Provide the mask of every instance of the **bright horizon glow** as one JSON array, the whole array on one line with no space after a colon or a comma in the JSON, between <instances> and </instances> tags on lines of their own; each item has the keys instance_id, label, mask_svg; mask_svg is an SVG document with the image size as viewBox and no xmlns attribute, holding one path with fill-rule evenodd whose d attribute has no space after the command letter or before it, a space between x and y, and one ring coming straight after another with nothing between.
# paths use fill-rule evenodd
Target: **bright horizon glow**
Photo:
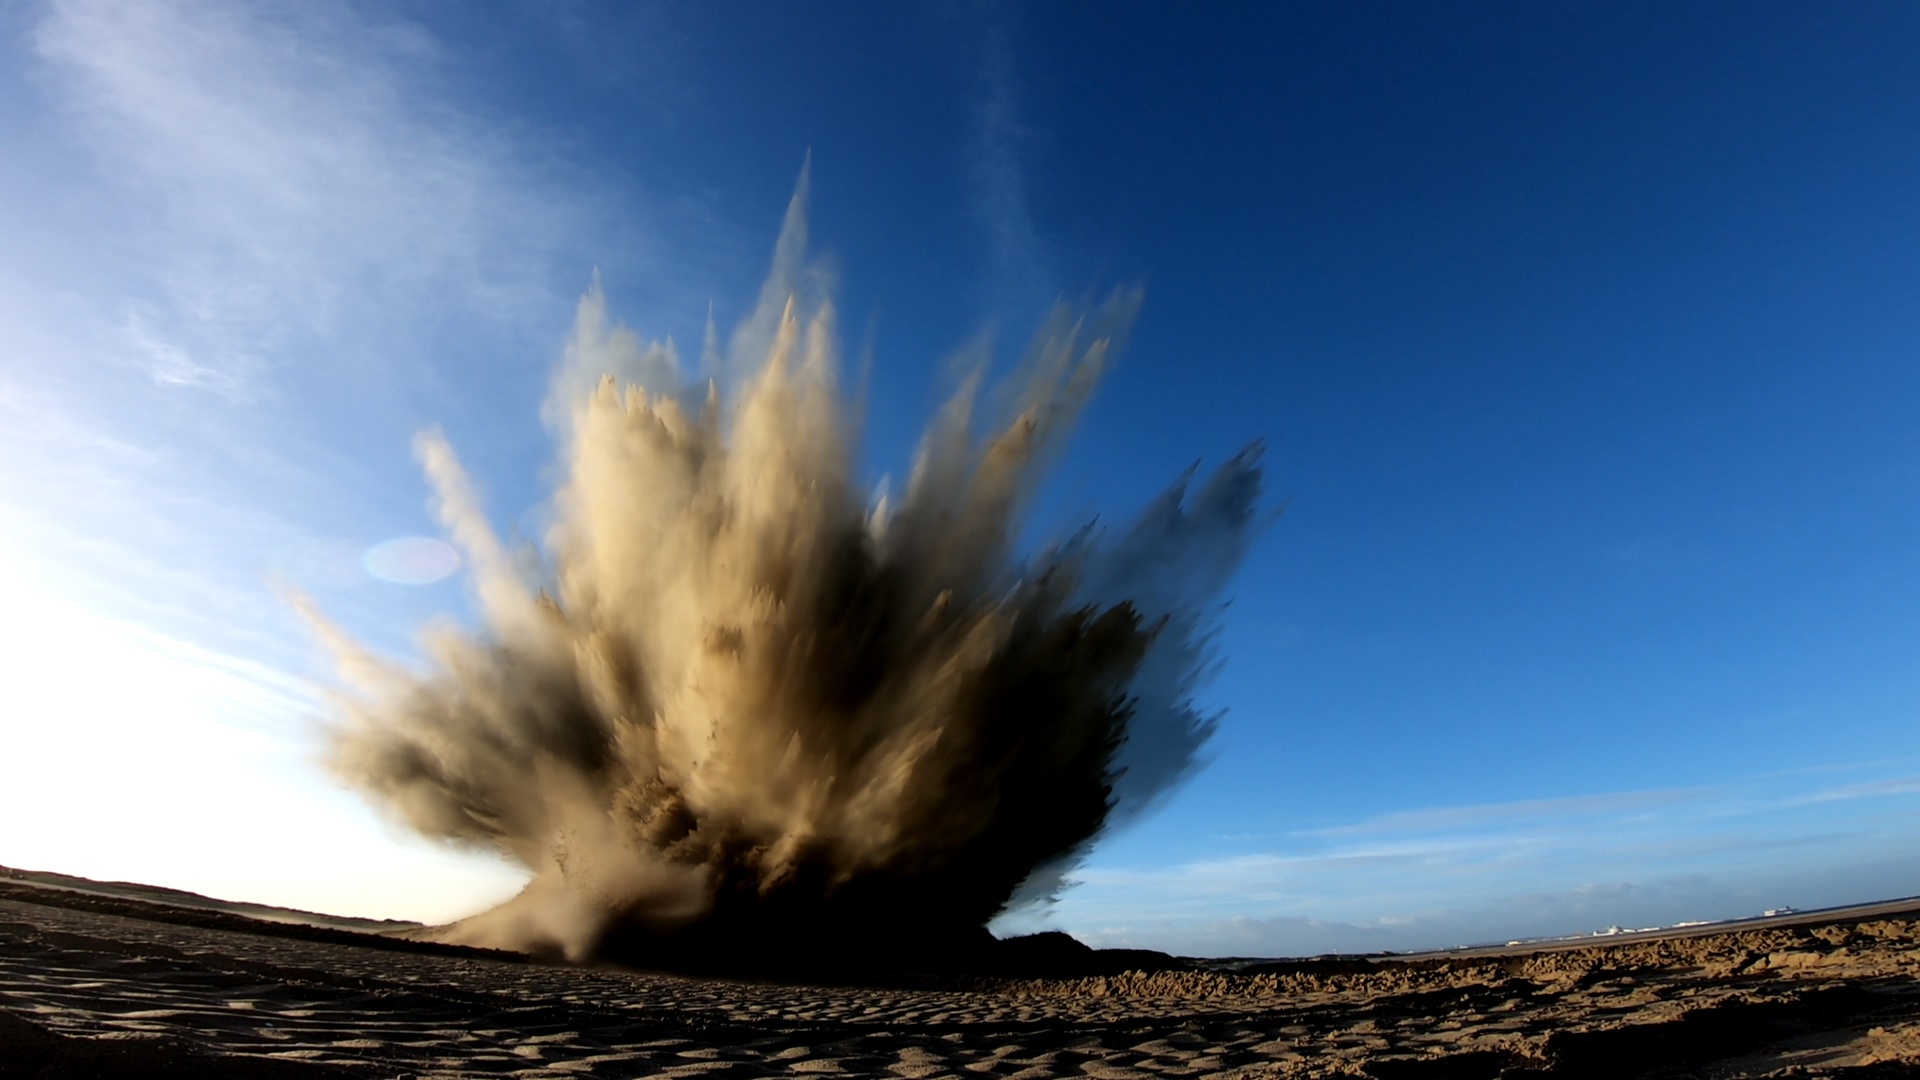
<instances>
[{"instance_id":1,"label":"bright horizon glow","mask_svg":"<svg viewBox=\"0 0 1920 1080\"><path fill-rule=\"evenodd\" d=\"M443 920L492 905L524 878L498 861L406 837L315 768L313 726L332 678L279 589L303 589L357 636L403 658L432 619L472 619L408 446L434 424L459 446L503 537L540 537L554 450L540 413L576 304L600 270L613 318L686 354L751 308L796 170L812 149L815 243L830 251L866 407L865 473L900 476L961 355L1008 354L1053 299L1144 279L1143 318L1038 505L1037 543L1101 509L1123 519L1182 468L1266 438L1273 497L1289 502L1234 584L1219 643L1227 665L1200 701L1228 710L1207 768L1159 813L1103 840L1056 908L1000 928L1061 927L1091 942L1246 956L1419 948L1920 894L1920 448L1910 416L1919 397L1920 157L1908 137L1920 108L1906 76L1920 13L1897 4L1828 11L1760 4L1644 13L1547 9L1187 12L973 9L635 11L611 3L476 16L335 0L303 5L45 0L0 17L0 462L0 862L350 915Z\"/></svg>"},{"instance_id":2,"label":"bright horizon glow","mask_svg":"<svg viewBox=\"0 0 1920 1080\"><path fill-rule=\"evenodd\" d=\"M15 768L0 789L0 815L17 826L8 832L5 865L173 886L218 897L342 914L440 921L466 914L469 901L455 890L504 898L519 886L509 868L464 857L382 827L353 798L322 777L303 746L321 706L316 688L273 669L93 614L48 595L0 566L0 650L8 659L0 690L0 756L11 762L62 762L67 769ZM401 882L422 871L444 879L443 896L412 896ZM183 861L180 851L200 847L200 857Z\"/></svg>"}]
</instances>

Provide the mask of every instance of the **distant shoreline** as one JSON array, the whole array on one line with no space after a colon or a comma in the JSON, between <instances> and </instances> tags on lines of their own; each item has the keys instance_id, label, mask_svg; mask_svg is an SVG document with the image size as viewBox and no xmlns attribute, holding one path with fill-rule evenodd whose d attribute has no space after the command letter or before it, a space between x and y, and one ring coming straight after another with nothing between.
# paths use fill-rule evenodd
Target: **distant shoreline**
<instances>
[{"instance_id":1,"label":"distant shoreline","mask_svg":"<svg viewBox=\"0 0 1920 1080\"><path fill-rule=\"evenodd\" d=\"M1256 968L1507 957L1620 944L1644 943L1745 931L1835 924L1920 914L1920 895L1838 906L1639 929L1629 929L1402 952L1262 957L1177 957L1198 970L1235 974ZM105 900L143 905L152 910L114 913L201 926L199 912L237 917L282 927L293 926L387 938L396 947L420 946L419 951L439 951L498 956L498 951L440 944L411 937L417 931L431 929L431 925L402 920L357 918L210 897L184 890L124 881L101 881L57 872L28 870L0 865L0 896L32 902L32 896L7 889L9 885L61 891ZM221 923L216 928L245 929L244 925Z\"/></svg>"}]
</instances>

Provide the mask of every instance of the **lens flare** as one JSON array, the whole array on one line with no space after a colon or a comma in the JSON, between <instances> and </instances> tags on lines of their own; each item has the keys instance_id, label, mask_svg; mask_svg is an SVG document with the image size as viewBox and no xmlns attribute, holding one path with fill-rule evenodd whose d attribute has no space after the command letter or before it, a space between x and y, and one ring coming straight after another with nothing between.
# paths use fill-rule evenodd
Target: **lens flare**
<instances>
[{"instance_id":1,"label":"lens flare","mask_svg":"<svg viewBox=\"0 0 1920 1080\"><path fill-rule=\"evenodd\" d=\"M1190 699L1211 665L1210 616L1256 525L1261 470L1255 445L1197 484L1184 477L1126 530L1087 529L1041 552L1021 556L1014 544L1035 483L1130 326L1140 298L1126 291L1087 313L1056 310L993 411L982 407L975 377L933 419L903 492L870 498L854 467L856 418L839 392L833 307L821 272L806 260L803 192L794 198L761 300L723 357L710 330L708 361L735 377L689 390L672 344L648 346L609 322L598 280L585 298L546 412L563 445L562 476L538 559L509 551L490 527L450 445L436 432L417 442L441 519L466 556L485 623L477 633L443 626L430 632L424 673L369 655L318 619L347 679L332 732L331 765L385 809L426 835L502 851L534 872L526 891L505 905L440 931L450 941L710 968L856 952L897 958L977 937L1005 906L1046 894L1105 826L1146 808L1190 773L1215 724Z\"/></svg>"},{"instance_id":2,"label":"lens flare","mask_svg":"<svg viewBox=\"0 0 1920 1080\"><path fill-rule=\"evenodd\" d=\"M459 550L442 540L426 537L400 537L370 547L362 557L362 566L371 577L392 583L406 585L428 585L447 579L459 571L463 562Z\"/></svg>"}]
</instances>

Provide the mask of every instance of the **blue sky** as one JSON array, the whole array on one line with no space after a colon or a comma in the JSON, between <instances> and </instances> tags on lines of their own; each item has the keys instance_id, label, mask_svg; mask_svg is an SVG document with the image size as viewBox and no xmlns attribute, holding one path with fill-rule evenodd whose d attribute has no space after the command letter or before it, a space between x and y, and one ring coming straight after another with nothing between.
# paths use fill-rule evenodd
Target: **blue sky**
<instances>
[{"instance_id":1,"label":"blue sky","mask_svg":"<svg viewBox=\"0 0 1920 1080\"><path fill-rule=\"evenodd\" d=\"M1270 492L1287 506L1236 580L1207 704L1228 710L1208 769L1159 814L1102 843L1046 921L1095 942L1244 955L1419 947L1920 894L1920 202L1919 10L1904 4L1677 4L969 5L126 3L0 5L0 798L0 861L344 912L445 919L513 892L510 870L402 836L311 764L326 666L271 581L297 583L355 632L403 655L425 621L468 613L461 584L397 585L365 571L370 546L435 531L409 442L426 425L445 428L504 526L534 536L553 458L538 408L579 297L598 267L615 314L643 335L698 342L710 308L723 327L749 310L802 161L812 153L812 236L835 260L849 335L873 345L865 469L899 474L954 374L946 358L985 329L1010 354L1053 301L1143 282L1147 301L1128 351L1096 397L1036 514L1035 538L1136 508L1186 467L1267 440Z\"/></svg>"}]
</instances>

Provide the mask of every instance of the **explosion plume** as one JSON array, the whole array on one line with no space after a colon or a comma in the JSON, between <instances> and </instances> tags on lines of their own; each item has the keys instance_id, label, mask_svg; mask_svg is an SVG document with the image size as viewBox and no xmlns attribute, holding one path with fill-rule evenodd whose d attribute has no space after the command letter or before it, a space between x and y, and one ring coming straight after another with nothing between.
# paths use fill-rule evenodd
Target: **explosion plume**
<instances>
[{"instance_id":1,"label":"explosion plume","mask_svg":"<svg viewBox=\"0 0 1920 1080\"><path fill-rule=\"evenodd\" d=\"M1186 476L1115 537L1092 527L1027 559L1016 554L1017 527L1042 465L1072 423L1131 322L1139 296L1123 292L1084 316L1061 307L1038 334L1007 393L1005 415L977 436L977 374L930 424L904 493L870 499L853 475L854 412L839 393L832 302L805 250L803 191L795 196L761 300L722 358L710 327L705 365L737 372L727 393L715 381L690 392L671 343L643 348L632 332L610 327L598 278L584 300L546 415L564 444L563 474L540 555L511 552L491 529L448 443L435 432L417 442L441 520L469 557L485 629L430 631L424 671L378 659L323 625L348 683L330 731L330 765L384 808L425 835L499 850L533 871L527 890L504 906L442 930L447 939L583 957L610 951L643 962L721 966L753 955L795 958L864 944L866 953L964 942L1010 903L1045 895L1102 828L1149 805L1190 772L1215 720L1195 712L1190 693L1210 664L1208 607L1236 565L1255 523L1260 451L1252 446L1194 488Z\"/></svg>"}]
</instances>

